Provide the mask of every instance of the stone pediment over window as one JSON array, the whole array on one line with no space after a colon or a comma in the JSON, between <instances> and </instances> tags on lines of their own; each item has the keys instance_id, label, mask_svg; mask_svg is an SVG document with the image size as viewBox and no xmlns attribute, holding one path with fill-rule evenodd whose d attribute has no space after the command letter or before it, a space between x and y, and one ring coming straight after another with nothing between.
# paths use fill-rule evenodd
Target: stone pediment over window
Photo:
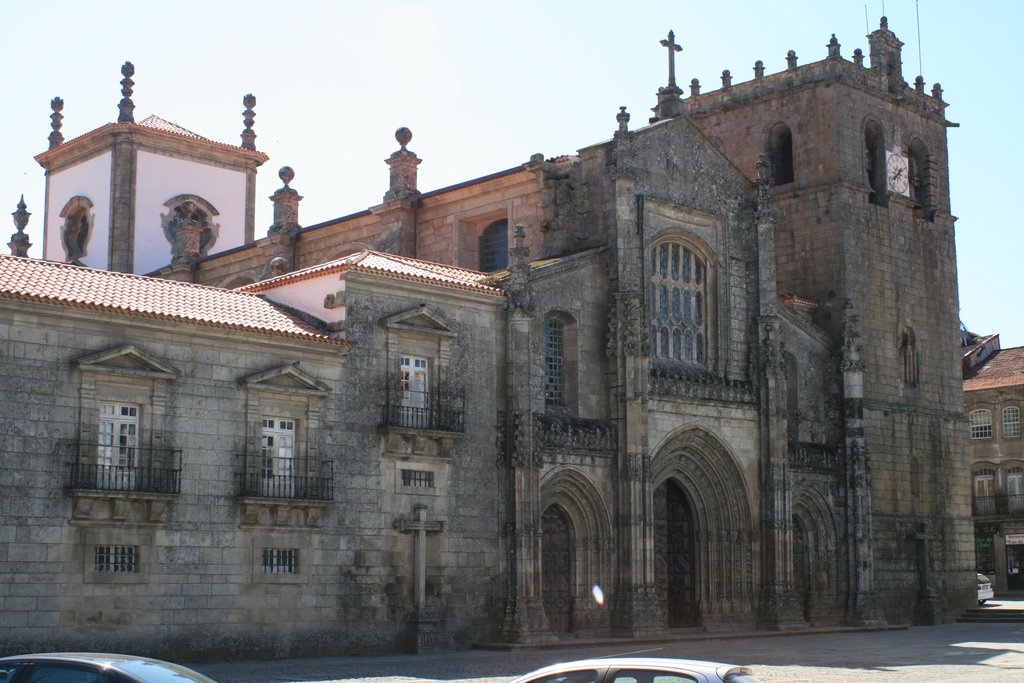
<instances>
[{"instance_id":1,"label":"stone pediment over window","mask_svg":"<svg viewBox=\"0 0 1024 683\"><path fill-rule=\"evenodd\" d=\"M83 370L103 373L174 380L180 373L178 369L162 361L133 345L126 345L77 359L74 362Z\"/></svg>"},{"instance_id":2,"label":"stone pediment over window","mask_svg":"<svg viewBox=\"0 0 1024 683\"><path fill-rule=\"evenodd\" d=\"M460 327L426 306L418 306L416 308L386 317L381 321L386 328L424 333L447 337L454 337L459 333Z\"/></svg>"},{"instance_id":3,"label":"stone pediment over window","mask_svg":"<svg viewBox=\"0 0 1024 683\"><path fill-rule=\"evenodd\" d=\"M302 370L295 364L288 364L267 370L243 379L242 381L248 388L252 389L313 396L325 396L331 392L330 387Z\"/></svg>"}]
</instances>

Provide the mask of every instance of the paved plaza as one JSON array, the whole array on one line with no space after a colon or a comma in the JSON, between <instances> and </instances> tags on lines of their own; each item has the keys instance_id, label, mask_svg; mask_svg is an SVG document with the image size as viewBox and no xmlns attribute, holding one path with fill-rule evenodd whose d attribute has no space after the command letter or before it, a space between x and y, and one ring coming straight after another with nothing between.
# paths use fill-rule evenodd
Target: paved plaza
<instances>
[{"instance_id":1,"label":"paved plaza","mask_svg":"<svg viewBox=\"0 0 1024 683\"><path fill-rule=\"evenodd\" d=\"M566 641L553 648L504 651L470 650L444 654L320 658L202 664L194 667L223 683L344 682L387 683L504 683L519 674L550 663L593 656L630 655L694 658L749 665L763 683L864 681L868 683L958 681L1024 682L1024 623L974 623L880 631L852 631L825 633L777 634L758 633L728 636L684 635L668 642L630 641L572 645ZM1024 608L1024 601L995 601L994 606Z\"/></svg>"}]
</instances>

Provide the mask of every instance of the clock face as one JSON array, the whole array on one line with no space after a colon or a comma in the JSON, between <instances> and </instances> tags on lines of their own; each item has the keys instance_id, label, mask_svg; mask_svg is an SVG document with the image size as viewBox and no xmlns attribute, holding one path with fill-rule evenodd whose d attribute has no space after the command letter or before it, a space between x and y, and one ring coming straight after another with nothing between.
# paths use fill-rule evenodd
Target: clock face
<instances>
[{"instance_id":1,"label":"clock face","mask_svg":"<svg viewBox=\"0 0 1024 683\"><path fill-rule=\"evenodd\" d=\"M907 196L909 196L909 176L907 160L898 153L890 153L887 159L887 180L889 189L893 192Z\"/></svg>"}]
</instances>

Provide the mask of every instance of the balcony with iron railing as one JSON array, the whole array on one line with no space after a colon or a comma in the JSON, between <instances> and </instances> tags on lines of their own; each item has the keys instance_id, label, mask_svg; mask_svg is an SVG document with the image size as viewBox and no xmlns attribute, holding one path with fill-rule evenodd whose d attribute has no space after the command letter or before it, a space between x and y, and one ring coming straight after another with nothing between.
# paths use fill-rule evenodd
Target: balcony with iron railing
<instances>
[{"instance_id":1,"label":"balcony with iron railing","mask_svg":"<svg viewBox=\"0 0 1024 683\"><path fill-rule=\"evenodd\" d=\"M75 458L71 464L68 488L73 491L115 491L162 494L180 494L181 476L181 449L148 449L144 448L82 443L77 446Z\"/></svg>"},{"instance_id":2,"label":"balcony with iron railing","mask_svg":"<svg viewBox=\"0 0 1024 683\"><path fill-rule=\"evenodd\" d=\"M1011 515L1018 516L1024 515L1024 495L1009 495L1000 493L993 496L975 496L973 500L973 512L974 516Z\"/></svg>"},{"instance_id":3,"label":"balcony with iron railing","mask_svg":"<svg viewBox=\"0 0 1024 683\"><path fill-rule=\"evenodd\" d=\"M381 423L383 427L458 433L464 432L465 396L462 388L442 385L427 391L415 391L388 384L385 391L385 402L382 408Z\"/></svg>"},{"instance_id":4,"label":"balcony with iron railing","mask_svg":"<svg viewBox=\"0 0 1024 683\"><path fill-rule=\"evenodd\" d=\"M239 495L246 498L318 501L331 501L334 497L333 462L325 460L310 464L300 460L284 462L261 455L251 456L243 454L242 471L238 473Z\"/></svg>"}]
</instances>

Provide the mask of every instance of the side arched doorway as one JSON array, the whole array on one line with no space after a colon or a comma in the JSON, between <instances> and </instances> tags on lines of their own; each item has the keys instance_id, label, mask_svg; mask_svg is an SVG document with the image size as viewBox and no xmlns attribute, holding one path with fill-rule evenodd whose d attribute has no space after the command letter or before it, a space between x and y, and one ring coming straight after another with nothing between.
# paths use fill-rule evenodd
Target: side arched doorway
<instances>
[{"instance_id":1,"label":"side arched doorway","mask_svg":"<svg viewBox=\"0 0 1024 683\"><path fill-rule=\"evenodd\" d=\"M550 629L558 634L572 631L572 572L572 533L570 521L564 511L558 505L551 505L542 514L542 587L544 607Z\"/></svg>"},{"instance_id":2,"label":"side arched doorway","mask_svg":"<svg viewBox=\"0 0 1024 683\"><path fill-rule=\"evenodd\" d=\"M654 530L655 580L660 589L663 610L669 627L699 626L700 616L696 598L696 559L697 545L695 541L694 520L691 507L684 492L675 480L669 478L654 491Z\"/></svg>"}]
</instances>

